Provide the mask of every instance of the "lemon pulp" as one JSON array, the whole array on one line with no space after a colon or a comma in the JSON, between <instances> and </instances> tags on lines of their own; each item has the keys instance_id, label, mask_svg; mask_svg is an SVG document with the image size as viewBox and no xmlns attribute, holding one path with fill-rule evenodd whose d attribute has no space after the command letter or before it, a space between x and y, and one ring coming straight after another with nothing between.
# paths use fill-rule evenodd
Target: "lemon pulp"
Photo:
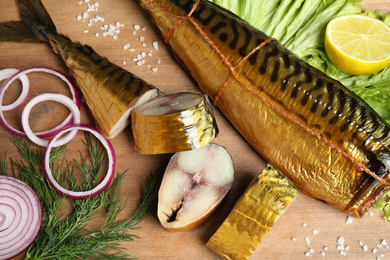
<instances>
[{"instance_id":1,"label":"lemon pulp","mask_svg":"<svg viewBox=\"0 0 390 260\"><path fill-rule=\"evenodd\" d=\"M325 36L325 50L330 60L338 67L345 72L355 75L366 75L375 73L379 71L390 64L390 27L380 20L362 15L345 15L332 19L327 26Z\"/></svg>"}]
</instances>

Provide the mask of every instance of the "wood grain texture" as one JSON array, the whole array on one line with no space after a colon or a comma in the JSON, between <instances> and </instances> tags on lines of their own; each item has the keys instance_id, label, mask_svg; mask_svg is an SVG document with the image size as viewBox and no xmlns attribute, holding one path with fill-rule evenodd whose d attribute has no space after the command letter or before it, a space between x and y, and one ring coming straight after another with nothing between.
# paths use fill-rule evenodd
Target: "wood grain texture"
<instances>
[{"instance_id":1,"label":"wood grain texture","mask_svg":"<svg viewBox=\"0 0 390 260\"><path fill-rule=\"evenodd\" d=\"M76 18L87 11L88 7L84 0L61 1L55 0L42 0L57 27L58 31L68 36L73 40L92 46L98 53L168 93L172 93L184 91L200 93L196 85L175 60L146 13L142 9L136 0L96 0L99 4L97 12L89 12L89 17L83 22ZM356 219L350 224L346 224L347 215L323 203L299 193L297 197L271 230L254 254L251 259L306 259L305 253L313 250L311 258L318 259L325 258L319 253L324 252L327 259L390 259L390 249L376 247L384 239L390 242L390 224L382 219L382 212L377 212L373 208L363 219ZM124 244L131 256L143 259L219 259L216 255L206 248L205 244L226 217L235 203L250 183L265 166L265 162L244 140L217 109L214 108L220 132L215 142L225 147L232 155L236 172L235 182L224 203L215 216L204 226L194 231L178 233L169 233L159 224L155 210L140 224L141 228L133 232L141 238L133 242ZM130 195L129 202L121 217L129 217L134 210L141 193L142 182L141 178L160 168L165 168L171 155L142 155L135 151L131 128L112 140L117 156L117 172L123 172L129 169L123 182L123 197ZM67 73L67 69L59 58L44 44L0 43L0 69L7 68L22 69L37 66L50 67ZM52 91L67 94L66 86L53 77L37 73L30 76L32 87L30 98L44 92ZM66 115L61 106L47 103L47 107L38 105L30 119L36 130L51 121L54 115ZM9 158L18 159L17 151L10 140L11 134L0 126L0 156L6 152ZM18 19L18 13L14 1L0 0L0 22ZM123 24L116 40L111 36L104 37L101 26L117 23ZM390 10L390 2L386 0L366 0L365 8ZM19 117L21 109L7 113L7 119L20 129ZM342 236L350 248L343 257L337 247L337 239ZM87 108L82 106L82 122L93 126L94 122ZM95 15L105 18L104 22L97 22L88 27L89 19ZM144 65L137 65L135 60L144 51L146 55ZM72 143L70 156L77 157L78 143ZM370 249L365 252L359 244L360 239ZM152 42L159 42L157 51L152 46ZM11 99L12 93L6 96L6 102ZM134 25L139 25L141 29L135 30ZM129 49L124 49L125 44L130 44ZM379 251L375 254L371 251L375 248ZM319 234L312 234L315 229ZM155 73L152 68L158 69Z\"/></svg>"}]
</instances>

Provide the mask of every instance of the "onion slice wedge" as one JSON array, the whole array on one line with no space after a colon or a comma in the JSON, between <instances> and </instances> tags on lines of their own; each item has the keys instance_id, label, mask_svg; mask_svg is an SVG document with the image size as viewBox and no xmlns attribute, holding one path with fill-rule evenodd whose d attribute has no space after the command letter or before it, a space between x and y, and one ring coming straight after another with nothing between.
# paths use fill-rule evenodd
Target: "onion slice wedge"
<instances>
[{"instance_id":1,"label":"onion slice wedge","mask_svg":"<svg viewBox=\"0 0 390 260\"><path fill-rule=\"evenodd\" d=\"M0 106L1 111L10 111L17 108L18 107L24 102L28 95L30 86L28 78L25 74L21 74L15 78L16 80L16 78L20 80L22 84L22 91L19 96L12 104L4 105ZM0 81L8 79L20 71L18 69L10 68L6 68L8 69L4 69L0 70ZM7 81L2 85L5 86L7 82ZM5 92L6 88L4 91Z\"/></svg>"},{"instance_id":2,"label":"onion slice wedge","mask_svg":"<svg viewBox=\"0 0 390 260\"><path fill-rule=\"evenodd\" d=\"M77 88L73 82L69 77L62 73L56 70L50 68L38 67L26 69L18 72L12 76L8 78L8 79L3 85L0 90L0 121L4 126L6 128L11 132L22 137L26 137L26 134L24 132L14 128L8 123L4 116L3 111L8 111L3 109L2 108L2 104L5 92L16 79L20 77L26 76L26 74L33 72L42 72L54 75L56 76L66 83L68 86L72 95L72 98L78 107L80 107L80 100ZM39 138L45 138L53 136L57 132L65 126L71 124L72 118L71 113L62 123L55 127L51 129L44 131L36 133Z\"/></svg>"},{"instance_id":3,"label":"onion slice wedge","mask_svg":"<svg viewBox=\"0 0 390 260\"><path fill-rule=\"evenodd\" d=\"M71 99L64 95L60 94L56 94L46 93L47 94L42 94L32 99L25 107L22 113L22 126L24 131L26 135L30 140L36 144L44 147L48 145L49 141L41 138L34 134L29 124L29 115L31 110L33 106L40 102L47 101L55 101L63 104L68 107L73 115L73 124L79 124L81 119L80 111L77 105ZM76 134L78 130L74 130L64 137L58 140L54 143L52 145L56 147L63 145L71 141Z\"/></svg>"},{"instance_id":4,"label":"onion slice wedge","mask_svg":"<svg viewBox=\"0 0 390 260\"><path fill-rule=\"evenodd\" d=\"M0 259L7 259L17 255L27 248L35 239L40 230L42 222L42 208L38 197L35 191L28 185L22 181L12 177L0 175Z\"/></svg>"},{"instance_id":5,"label":"onion slice wedge","mask_svg":"<svg viewBox=\"0 0 390 260\"><path fill-rule=\"evenodd\" d=\"M110 184L113 178L115 173L115 169L116 161L114 149L110 141L105 139L103 135L94 128L86 125L69 125L56 134L49 142L46 148L44 156L44 167L46 176L50 183L58 192L67 197L73 199L83 199L92 197L97 195L107 188ZM94 188L88 191L71 191L65 188L58 184L54 177L50 168L50 152L56 143L58 138L65 133L74 130L80 130L87 131L93 134L103 145L107 151L108 161L108 166L107 173L104 179Z\"/></svg>"}]
</instances>

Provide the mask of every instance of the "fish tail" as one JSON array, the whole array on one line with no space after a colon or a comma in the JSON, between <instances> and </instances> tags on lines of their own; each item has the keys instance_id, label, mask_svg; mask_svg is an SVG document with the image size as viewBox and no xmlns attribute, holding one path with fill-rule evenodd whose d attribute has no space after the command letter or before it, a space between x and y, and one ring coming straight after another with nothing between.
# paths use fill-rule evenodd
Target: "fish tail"
<instances>
[{"instance_id":1,"label":"fish tail","mask_svg":"<svg viewBox=\"0 0 390 260\"><path fill-rule=\"evenodd\" d=\"M21 21L12 21L8 22L0 23L0 41L30 42L39 42L46 41L47 32L56 32L56 28L50 16L40 0L17 0L17 7L18 5Z\"/></svg>"}]
</instances>

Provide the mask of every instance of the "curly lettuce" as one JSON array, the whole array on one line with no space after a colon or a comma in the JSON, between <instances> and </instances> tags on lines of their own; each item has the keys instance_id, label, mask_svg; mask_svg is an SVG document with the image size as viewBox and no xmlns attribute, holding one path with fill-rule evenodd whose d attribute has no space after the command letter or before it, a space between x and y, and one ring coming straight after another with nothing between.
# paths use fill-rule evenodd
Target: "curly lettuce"
<instances>
[{"instance_id":1,"label":"curly lettuce","mask_svg":"<svg viewBox=\"0 0 390 260\"><path fill-rule=\"evenodd\" d=\"M331 19L341 15L361 13L361 14L377 18L383 21L390 26L390 14L385 14L381 10L373 11L362 8L363 0L234 0L209 0L231 11L255 27L272 37L276 38L288 49L293 52L306 62L339 81L358 95L364 100L386 121L390 123L390 86L390 66L372 75L358 76L351 75L338 69L327 57L324 46L324 39L326 26Z\"/></svg>"}]
</instances>

